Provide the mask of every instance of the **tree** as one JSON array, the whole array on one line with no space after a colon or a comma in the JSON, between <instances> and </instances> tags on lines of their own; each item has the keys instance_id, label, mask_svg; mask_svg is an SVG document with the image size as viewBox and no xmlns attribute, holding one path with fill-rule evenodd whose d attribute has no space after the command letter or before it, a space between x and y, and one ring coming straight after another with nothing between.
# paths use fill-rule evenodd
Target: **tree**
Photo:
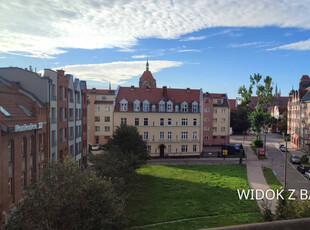
<instances>
[{"instance_id":1,"label":"tree","mask_svg":"<svg viewBox=\"0 0 310 230\"><path fill-rule=\"evenodd\" d=\"M58 229L62 230L69 229L123 229L125 224L123 199L115 194L113 186L109 181L100 178L90 171L82 171L73 161L66 159L64 163L54 163L49 165L42 169L40 178L35 182L29 186L24 199L19 210L15 212L9 222L8 229Z\"/></svg>"},{"instance_id":2,"label":"tree","mask_svg":"<svg viewBox=\"0 0 310 230\"><path fill-rule=\"evenodd\" d=\"M145 163L149 156L146 142L142 138L135 126L122 125L116 129L113 135L113 138L109 140L106 146L106 150L104 153L96 155L90 157L90 161L93 163L93 167L99 176L102 177L111 178L112 183L117 187L119 192L122 193L125 186L124 185L134 179L137 167L138 168Z\"/></svg>"},{"instance_id":3,"label":"tree","mask_svg":"<svg viewBox=\"0 0 310 230\"><path fill-rule=\"evenodd\" d=\"M262 125L269 125L271 122L271 118L270 114L267 110L267 105L273 101L273 97L272 92L273 89L272 84L272 79L270 76L266 76L263 80L264 84L260 83L262 76L258 73L253 75L255 76L250 75L250 85L248 89L243 85L239 88L238 93L241 97L240 99L242 104L247 108L250 108L249 104L251 103L251 97L254 86L256 89L257 101L257 105L255 109L249 116L249 120L251 125L251 129L256 132L258 138L260 133Z\"/></svg>"},{"instance_id":4,"label":"tree","mask_svg":"<svg viewBox=\"0 0 310 230\"><path fill-rule=\"evenodd\" d=\"M281 131L279 132L283 132L286 133L287 131L287 112L285 112L282 114L282 118L280 118L280 120L277 124L277 128Z\"/></svg>"},{"instance_id":5,"label":"tree","mask_svg":"<svg viewBox=\"0 0 310 230\"><path fill-rule=\"evenodd\" d=\"M245 106L243 106L239 105L236 111L232 111L231 114L231 121L230 125L232 128L232 129L235 134L241 134L245 131L247 131L250 127L250 123L248 117L249 116L248 111Z\"/></svg>"}]
</instances>

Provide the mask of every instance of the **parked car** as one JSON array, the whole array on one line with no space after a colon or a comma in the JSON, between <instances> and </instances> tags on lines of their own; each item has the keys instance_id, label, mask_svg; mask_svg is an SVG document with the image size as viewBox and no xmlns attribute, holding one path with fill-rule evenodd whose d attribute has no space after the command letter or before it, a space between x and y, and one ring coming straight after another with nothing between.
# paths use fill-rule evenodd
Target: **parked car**
<instances>
[{"instance_id":1,"label":"parked car","mask_svg":"<svg viewBox=\"0 0 310 230\"><path fill-rule=\"evenodd\" d=\"M257 151L257 155L260 156L265 156L265 151L262 149L258 149Z\"/></svg>"},{"instance_id":2,"label":"parked car","mask_svg":"<svg viewBox=\"0 0 310 230\"><path fill-rule=\"evenodd\" d=\"M96 150L94 151L99 150L101 149L101 146L99 145L93 145L92 147L91 145L91 150Z\"/></svg>"},{"instance_id":3,"label":"parked car","mask_svg":"<svg viewBox=\"0 0 310 230\"><path fill-rule=\"evenodd\" d=\"M282 144L279 144L279 149L283 146L284 147L286 145Z\"/></svg>"},{"instance_id":4,"label":"parked car","mask_svg":"<svg viewBox=\"0 0 310 230\"><path fill-rule=\"evenodd\" d=\"M279 151L285 152L287 150L285 146L284 145L279 148L281 150Z\"/></svg>"},{"instance_id":5,"label":"parked car","mask_svg":"<svg viewBox=\"0 0 310 230\"><path fill-rule=\"evenodd\" d=\"M301 164L297 166L297 169L300 173L305 174L306 171L309 171L310 173L310 167L306 166L305 166L302 164Z\"/></svg>"},{"instance_id":6,"label":"parked car","mask_svg":"<svg viewBox=\"0 0 310 230\"><path fill-rule=\"evenodd\" d=\"M310 171L305 171L305 174L304 174L306 178L310 180Z\"/></svg>"},{"instance_id":7,"label":"parked car","mask_svg":"<svg viewBox=\"0 0 310 230\"><path fill-rule=\"evenodd\" d=\"M291 156L290 158L290 162L294 164L300 164L300 158L297 156Z\"/></svg>"}]
</instances>

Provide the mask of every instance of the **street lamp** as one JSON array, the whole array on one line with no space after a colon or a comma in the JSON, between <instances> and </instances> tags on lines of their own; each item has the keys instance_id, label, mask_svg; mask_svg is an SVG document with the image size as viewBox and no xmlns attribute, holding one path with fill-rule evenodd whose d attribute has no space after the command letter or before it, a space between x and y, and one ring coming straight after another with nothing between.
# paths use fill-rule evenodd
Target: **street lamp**
<instances>
[{"instance_id":1,"label":"street lamp","mask_svg":"<svg viewBox=\"0 0 310 230\"><path fill-rule=\"evenodd\" d=\"M285 148L285 155L284 170L284 189L286 189L287 181L286 183L287 179L287 134L286 136L284 132L283 135L285 138L286 145ZM290 134L292 135L296 134L294 133Z\"/></svg>"}]
</instances>

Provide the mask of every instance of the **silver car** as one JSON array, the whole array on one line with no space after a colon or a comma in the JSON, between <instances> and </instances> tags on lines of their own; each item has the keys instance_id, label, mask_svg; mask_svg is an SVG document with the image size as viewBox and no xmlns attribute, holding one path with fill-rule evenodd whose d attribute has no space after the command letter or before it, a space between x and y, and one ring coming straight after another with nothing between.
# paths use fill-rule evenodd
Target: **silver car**
<instances>
[{"instance_id":1,"label":"silver car","mask_svg":"<svg viewBox=\"0 0 310 230\"><path fill-rule=\"evenodd\" d=\"M304 174L306 178L310 180L310 171L305 171L305 174Z\"/></svg>"}]
</instances>

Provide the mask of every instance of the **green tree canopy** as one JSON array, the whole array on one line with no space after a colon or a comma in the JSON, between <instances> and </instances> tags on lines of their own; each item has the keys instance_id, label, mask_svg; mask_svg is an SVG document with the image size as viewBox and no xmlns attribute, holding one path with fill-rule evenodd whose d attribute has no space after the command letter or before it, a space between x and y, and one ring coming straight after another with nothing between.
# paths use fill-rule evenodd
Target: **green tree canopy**
<instances>
[{"instance_id":1,"label":"green tree canopy","mask_svg":"<svg viewBox=\"0 0 310 230\"><path fill-rule=\"evenodd\" d=\"M125 224L124 211L124 205L122 197L117 196L111 183L98 177L94 173L87 171L82 171L73 161L66 159L64 163L53 163L42 169L40 178L35 182L29 186L24 199L19 210L15 212L9 222L8 229L38 229L66 230L69 229L123 229Z\"/></svg>"}]
</instances>

